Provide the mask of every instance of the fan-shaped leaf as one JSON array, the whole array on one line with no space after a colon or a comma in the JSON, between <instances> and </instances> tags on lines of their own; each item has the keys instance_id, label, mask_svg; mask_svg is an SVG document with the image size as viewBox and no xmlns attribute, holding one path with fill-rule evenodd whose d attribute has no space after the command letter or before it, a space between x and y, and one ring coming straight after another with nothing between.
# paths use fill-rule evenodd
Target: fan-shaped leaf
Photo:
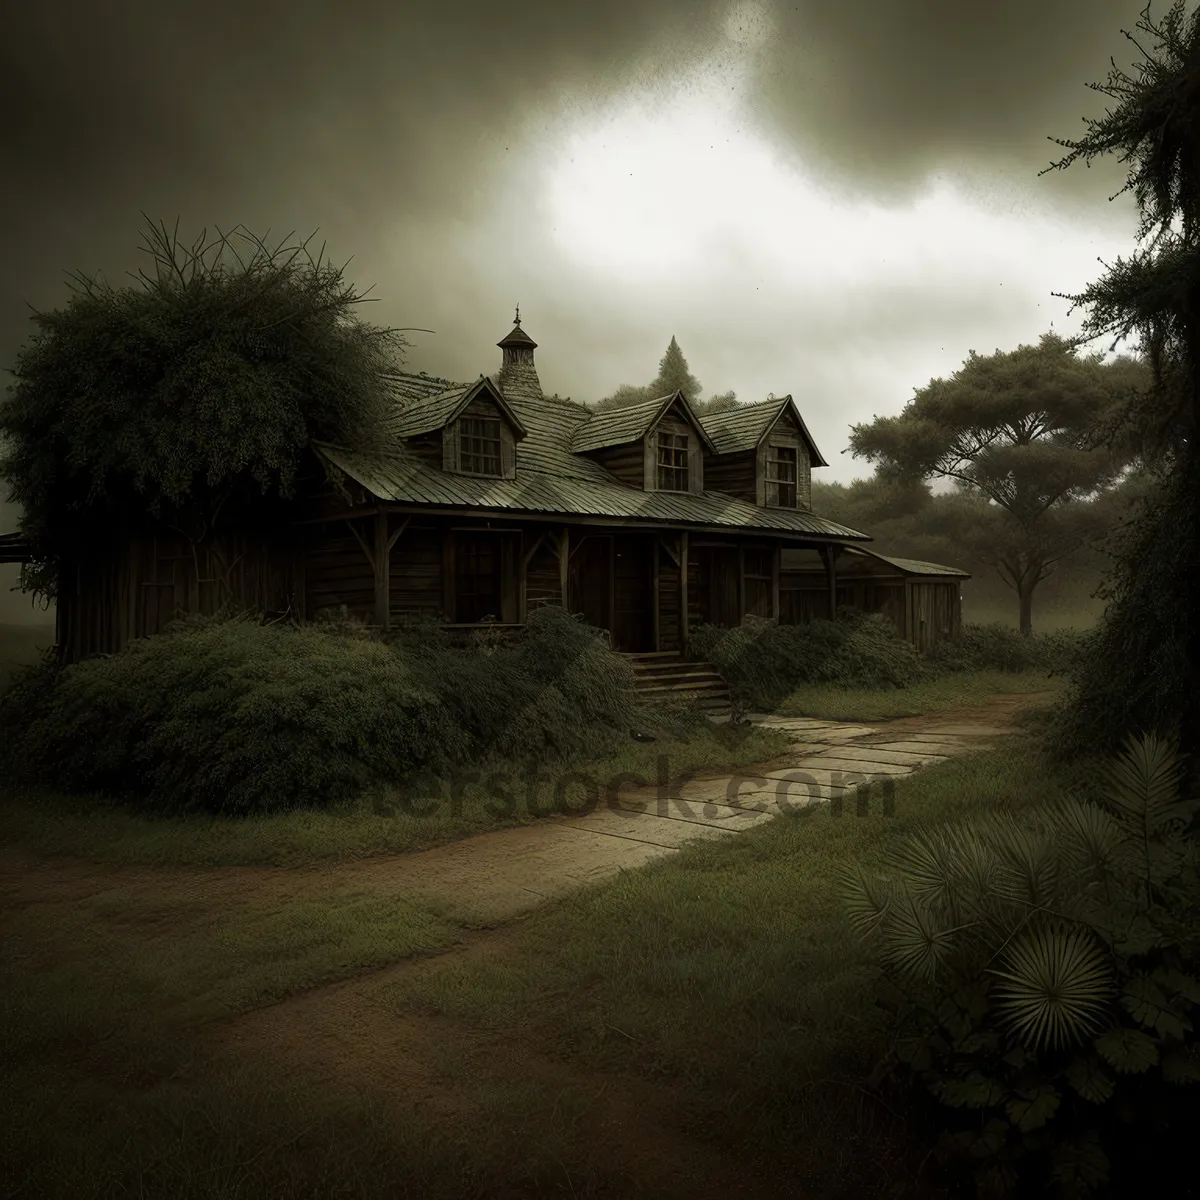
<instances>
[{"instance_id":1,"label":"fan-shaped leaf","mask_svg":"<svg viewBox=\"0 0 1200 1200\"><path fill-rule=\"evenodd\" d=\"M896 897L897 887L892 881L868 874L858 866L842 871L839 883L839 892L848 921L859 936L866 937L874 933L886 916Z\"/></svg>"},{"instance_id":2,"label":"fan-shaped leaf","mask_svg":"<svg viewBox=\"0 0 1200 1200\"><path fill-rule=\"evenodd\" d=\"M1002 968L992 972L1003 981L995 993L1001 1019L1034 1050L1074 1044L1100 1025L1112 992L1108 961L1085 931L1045 927L1027 931L1010 944Z\"/></svg>"},{"instance_id":3,"label":"fan-shaped leaf","mask_svg":"<svg viewBox=\"0 0 1200 1200\"><path fill-rule=\"evenodd\" d=\"M1008 1102L1006 1109L1009 1118L1021 1132L1028 1132L1041 1127L1054 1115L1060 1105L1060 1094L1052 1086L1046 1084L1032 1091L1019 1094Z\"/></svg>"},{"instance_id":4,"label":"fan-shaped leaf","mask_svg":"<svg viewBox=\"0 0 1200 1200\"><path fill-rule=\"evenodd\" d=\"M886 961L904 973L923 980L932 980L954 946L954 934L959 930L944 927L928 905L921 903L911 896L904 896L891 911L884 933L882 952Z\"/></svg>"},{"instance_id":5,"label":"fan-shaped leaf","mask_svg":"<svg viewBox=\"0 0 1200 1200\"><path fill-rule=\"evenodd\" d=\"M1105 1031L1094 1039L1094 1045L1103 1058L1119 1072L1127 1074L1142 1073L1159 1061L1157 1043L1144 1031L1118 1027Z\"/></svg>"},{"instance_id":6,"label":"fan-shaped leaf","mask_svg":"<svg viewBox=\"0 0 1200 1200\"><path fill-rule=\"evenodd\" d=\"M1105 1074L1099 1062L1092 1057L1077 1059L1065 1072L1068 1083L1085 1099L1094 1103L1102 1103L1112 1095L1114 1085L1112 1080Z\"/></svg>"},{"instance_id":7,"label":"fan-shaped leaf","mask_svg":"<svg viewBox=\"0 0 1200 1200\"><path fill-rule=\"evenodd\" d=\"M1156 981L1144 974L1139 974L1129 980L1122 991L1121 1000L1122 1006L1141 1024L1161 1035L1182 1039L1191 1028L1191 1023L1172 1010L1169 1000Z\"/></svg>"},{"instance_id":8,"label":"fan-shaped leaf","mask_svg":"<svg viewBox=\"0 0 1200 1200\"><path fill-rule=\"evenodd\" d=\"M1070 1194L1085 1194L1097 1188L1107 1180L1109 1172L1109 1160L1093 1133L1060 1144L1054 1151L1053 1178Z\"/></svg>"},{"instance_id":9,"label":"fan-shaped leaf","mask_svg":"<svg viewBox=\"0 0 1200 1200\"><path fill-rule=\"evenodd\" d=\"M973 1072L961 1080L952 1080L940 1082L932 1089L942 1102L952 1107L986 1108L1002 1102L1008 1090L997 1081L989 1079L978 1072Z\"/></svg>"}]
</instances>

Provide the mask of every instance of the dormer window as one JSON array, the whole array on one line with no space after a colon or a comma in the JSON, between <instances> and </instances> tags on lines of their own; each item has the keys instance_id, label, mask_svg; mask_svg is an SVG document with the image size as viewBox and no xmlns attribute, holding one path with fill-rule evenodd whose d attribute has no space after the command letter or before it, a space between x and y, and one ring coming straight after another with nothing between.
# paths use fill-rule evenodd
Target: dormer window
<instances>
[{"instance_id":1,"label":"dormer window","mask_svg":"<svg viewBox=\"0 0 1200 1200\"><path fill-rule=\"evenodd\" d=\"M787 508L797 508L797 451L795 447L777 446L769 446L766 466L766 501L769 506Z\"/></svg>"},{"instance_id":2,"label":"dormer window","mask_svg":"<svg viewBox=\"0 0 1200 1200\"><path fill-rule=\"evenodd\" d=\"M688 466L688 434L659 431L657 435L657 488L661 491L681 491L685 492L689 490Z\"/></svg>"},{"instance_id":3,"label":"dormer window","mask_svg":"<svg viewBox=\"0 0 1200 1200\"><path fill-rule=\"evenodd\" d=\"M459 471L468 474L495 477L502 477L502 441L501 420L498 418L472 416L459 418Z\"/></svg>"}]
</instances>

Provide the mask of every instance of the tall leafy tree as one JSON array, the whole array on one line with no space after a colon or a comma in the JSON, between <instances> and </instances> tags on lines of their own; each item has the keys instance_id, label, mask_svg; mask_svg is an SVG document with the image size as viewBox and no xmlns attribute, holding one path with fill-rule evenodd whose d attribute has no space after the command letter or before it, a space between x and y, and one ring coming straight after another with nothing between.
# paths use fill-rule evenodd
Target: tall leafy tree
<instances>
[{"instance_id":1,"label":"tall leafy tree","mask_svg":"<svg viewBox=\"0 0 1200 1200\"><path fill-rule=\"evenodd\" d=\"M1148 373L1130 358L1105 366L1100 355L1080 357L1074 344L1050 332L1036 344L984 357L972 351L963 366L948 379L938 378L919 389L901 414L851 428L851 452L875 463L886 474L902 481L943 478L986 499L994 516L975 529L976 553L986 557L1017 595L1021 632L1031 634L1034 591L1056 564L1080 544L1078 523L1063 519L1066 505L1113 485L1129 459L1119 446L1084 444L1097 419L1111 412L1131 392L1148 383Z\"/></svg>"},{"instance_id":2,"label":"tall leafy tree","mask_svg":"<svg viewBox=\"0 0 1200 1200\"><path fill-rule=\"evenodd\" d=\"M1128 730L1139 726L1179 734L1190 757L1189 786L1200 790L1200 630L1196 599L1200 594L1200 294L1200 11L1186 16L1184 0L1177 0L1159 24L1152 22L1147 4L1136 27L1142 37L1124 34L1142 54L1133 76L1113 66L1106 83L1089 85L1117 102L1101 119L1089 119L1087 136L1078 141L1052 139L1070 152L1047 171L1113 152L1132 165L1123 192L1132 191L1139 207L1138 248L1080 294L1064 297L1088 312L1081 341L1115 334L1114 340L1137 337L1152 367L1154 387L1126 403L1103 433L1109 442L1132 439L1157 482L1152 495L1123 530L1114 567L1104 594L1109 601L1097 649L1082 667L1063 747L1115 747Z\"/></svg>"},{"instance_id":3,"label":"tall leafy tree","mask_svg":"<svg viewBox=\"0 0 1200 1200\"><path fill-rule=\"evenodd\" d=\"M400 331L369 325L356 312L363 298L323 256L288 238L272 246L242 228L185 245L165 225L146 224L142 248L151 261L130 286L114 287L100 277L73 276L73 294L64 308L33 314L36 331L19 353L0 412L0 473L24 511L22 526L36 558L23 572L22 586L36 595L54 597L61 558L103 536L109 528L153 518L174 524L200 541L229 517L243 524L263 507L292 496L302 452L314 438L367 447L381 437L391 404L380 373L399 364L405 343Z\"/></svg>"}]
</instances>

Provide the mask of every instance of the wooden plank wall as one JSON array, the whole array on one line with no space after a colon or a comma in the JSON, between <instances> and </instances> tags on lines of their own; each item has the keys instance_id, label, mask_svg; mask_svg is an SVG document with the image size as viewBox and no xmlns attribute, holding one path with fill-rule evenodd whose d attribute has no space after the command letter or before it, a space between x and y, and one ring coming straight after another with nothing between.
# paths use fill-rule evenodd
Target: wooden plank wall
<instances>
[{"instance_id":1,"label":"wooden plank wall","mask_svg":"<svg viewBox=\"0 0 1200 1200\"><path fill-rule=\"evenodd\" d=\"M679 566L660 542L658 546L659 608L659 649L663 651L681 651Z\"/></svg>"},{"instance_id":2,"label":"wooden plank wall","mask_svg":"<svg viewBox=\"0 0 1200 1200\"><path fill-rule=\"evenodd\" d=\"M404 616L424 615L433 616L440 614L443 606L442 571L442 535L433 528L406 528L400 534L391 550L389 577L389 612L393 621Z\"/></svg>"},{"instance_id":3,"label":"wooden plank wall","mask_svg":"<svg viewBox=\"0 0 1200 1200\"><path fill-rule=\"evenodd\" d=\"M272 613L294 612L302 616L302 596L298 595L302 569L299 551L292 543L249 533L221 535L198 547L177 531L161 531L133 536L97 550L89 559L66 569L58 607L58 638L65 662L75 662L92 655L117 653L133 639L157 635L172 619L188 613L213 614L226 602L237 608Z\"/></svg>"},{"instance_id":4,"label":"wooden plank wall","mask_svg":"<svg viewBox=\"0 0 1200 1200\"><path fill-rule=\"evenodd\" d=\"M622 482L639 489L643 487L645 461L645 452L642 439L628 444L600 449L587 454Z\"/></svg>"},{"instance_id":5,"label":"wooden plank wall","mask_svg":"<svg viewBox=\"0 0 1200 1200\"><path fill-rule=\"evenodd\" d=\"M935 644L952 636L960 623L959 584L952 582L916 580L911 587L912 625L914 643L921 652L927 650Z\"/></svg>"},{"instance_id":6,"label":"wooden plank wall","mask_svg":"<svg viewBox=\"0 0 1200 1200\"><path fill-rule=\"evenodd\" d=\"M321 527L313 534L307 549L305 567L305 605L308 616L315 617L322 608L337 608L345 604L350 614L370 622L375 618L375 585L373 569L360 543L346 523L341 522ZM357 528L370 546L371 530L366 521L360 521Z\"/></svg>"},{"instance_id":7,"label":"wooden plank wall","mask_svg":"<svg viewBox=\"0 0 1200 1200\"><path fill-rule=\"evenodd\" d=\"M542 605L563 605L559 558L554 535L547 535L535 549L527 567L526 600L528 612ZM530 545L538 536L538 531L528 531L526 535L526 544Z\"/></svg>"}]
</instances>

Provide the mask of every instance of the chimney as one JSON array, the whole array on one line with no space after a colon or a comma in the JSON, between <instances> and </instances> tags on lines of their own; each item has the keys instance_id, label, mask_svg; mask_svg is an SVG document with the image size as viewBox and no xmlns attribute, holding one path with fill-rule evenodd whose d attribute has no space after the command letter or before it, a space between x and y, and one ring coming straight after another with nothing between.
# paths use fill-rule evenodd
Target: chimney
<instances>
[{"instance_id":1,"label":"chimney","mask_svg":"<svg viewBox=\"0 0 1200 1200\"><path fill-rule=\"evenodd\" d=\"M496 381L504 396L520 399L541 399L543 395L534 360L534 350L538 344L521 329L518 305L512 331L497 344L502 350L502 366Z\"/></svg>"}]
</instances>

